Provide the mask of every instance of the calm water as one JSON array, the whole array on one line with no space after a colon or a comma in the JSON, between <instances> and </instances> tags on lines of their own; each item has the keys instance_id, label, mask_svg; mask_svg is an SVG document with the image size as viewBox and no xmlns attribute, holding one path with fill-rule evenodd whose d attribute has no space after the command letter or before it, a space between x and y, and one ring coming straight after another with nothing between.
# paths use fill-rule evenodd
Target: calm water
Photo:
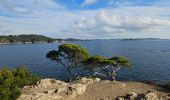
<instances>
[{"instance_id":1,"label":"calm water","mask_svg":"<svg viewBox=\"0 0 170 100\"><path fill-rule=\"evenodd\" d=\"M169 80L170 80L170 41L168 40L154 40L137 41L132 41L110 40L95 40L93 41L85 41L75 42L73 43L79 44L84 47L89 51L90 55L99 54L107 57L111 57L113 55L122 55L129 59L132 63L133 64L132 68L128 69L122 69L118 72L118 76L117 79L122 80L128 80L139 81L148 80L155 81L161 83L165 82ZM50 50L56 49L59 44L55 43L51 44L39 44L17 45L0 45L0 66L2 67L7 66L11 68L18 66L22 64L26 65L27 69L37 75L39 75L45 77L54 77L60 79L66 79L65 70L63 67L52 62L45 57L46 53Z\"/></svg>"}]
</instances>

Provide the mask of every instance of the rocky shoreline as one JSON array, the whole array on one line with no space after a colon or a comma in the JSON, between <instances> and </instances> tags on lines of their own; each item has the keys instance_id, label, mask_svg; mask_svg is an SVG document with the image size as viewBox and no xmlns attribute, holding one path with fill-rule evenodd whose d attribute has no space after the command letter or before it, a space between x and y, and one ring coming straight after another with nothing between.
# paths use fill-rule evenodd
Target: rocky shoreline
<instances>
[{"instance_id":1,"label":"rocky shoreline","mask_svg":"<svg viewBox=\"0 0 170 100\"><path fill-rule=\"evenodd\" d=\"M164 89L160 87L150 85L142 83L134 82L123 82L103 81L98 78L90 79L92 78L82 78L71 83L67 83L59 80L48 78L44 79L42 79L35 85L30 86L26 86L22 89L22 93L18 99L16 100L169 100L170 96L169 91Z\"/></svg>"},{"instance_id":2,"label":"rocky shoreline","mask_svg":"<svg viewBox=\"0 0 170 100\"><path fill-rule=\"evenodd\" d=\"M8 43L0 43L0 45L20 45L33 44L49 44L46 42L39 42L33 43L29 42L23 43L20 42L16 43L11 43L13 44L6 42ZM55 43L54 41L53 43ZM57 42L56 41L56 43L57 43Z\"/></svg>"}]
</instances>

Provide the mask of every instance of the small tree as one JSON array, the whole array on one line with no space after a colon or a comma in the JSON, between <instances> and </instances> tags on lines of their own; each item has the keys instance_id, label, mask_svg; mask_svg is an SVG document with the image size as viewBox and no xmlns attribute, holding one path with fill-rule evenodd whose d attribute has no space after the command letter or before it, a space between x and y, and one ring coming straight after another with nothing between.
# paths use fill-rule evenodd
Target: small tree
<instances>
[{"instance_id":1,"label":"small tree","mask_svg":"<svg viewBox=\"0 0 170 100\"><path fill-rule=\"evenodd\" d=\"M100 71L101 72L107 73L105 74L111 78L111 79L115 81L116 72L122 67L128 67L130 66L129 61L128 61L123 57L122 56L118 56L110 58L105 58L101 56L97 55L93 56L87 59L84 63L85 67L84 68L88 70L95 70L93 69L97 70L96 69Z\"/></svg>"},{"instance_id":2,"label":"small tree","mask_svg":"<svg viewBox=\"0 0 170 100\"><path fill-rule=\"evenodd\" d=\"M86 50L80 46L75 44L63 44L58 47L58 51L54 50L48 52L46 56L46 57L51 59L51 60L56 62L59 63L65 67L68 73L68 77L70 82L72 79L72 69L77 67L81 65L81 63L85 61L88 57L88 54Z\"/></svg>"}]
</instances>

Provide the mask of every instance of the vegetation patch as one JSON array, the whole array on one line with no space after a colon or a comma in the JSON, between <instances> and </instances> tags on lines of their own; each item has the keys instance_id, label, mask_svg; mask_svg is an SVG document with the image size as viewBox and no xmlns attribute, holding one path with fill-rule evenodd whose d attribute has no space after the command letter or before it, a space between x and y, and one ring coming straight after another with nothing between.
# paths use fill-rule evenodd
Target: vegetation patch
<instances>
[{"instance_id":1,"label":"vegetation patch","mask_svg":"<svg viewBox=\"0 0 170 100\"><path fill-rule=\"evenodd\" d=\"M35 35L32 34L28 35L14 35L4 36L0 36L0 43L11 43L9 44L22 43L23 44L30 43L35 44L33 43L44 42L51 43L55 41L57 39L50 38L45 36L39 35Z\"/></svg>"},{"instance_id":2,"label":"vegetation patch","mask_svg":"<svg viewBox=\"0 0 170 100\"><path fill-rule=\"evenodd\" d=\"M21 93L21 89L23 86L35 84L40 78L33 75L27 72L24 66L21 66L12 70L10 70L6 68L4 68L0 69L0 100L16 100Z\"/></svg>"},{"instance_id":3,"label":"vegetation patch","mask_svg":"<svg viewBox=\"0 0 170 100\"><path fill-rule=\"evenodd\" d=\"M170 81L166 83L165 87L170 90Z\"/></svg>"}]
</instances>

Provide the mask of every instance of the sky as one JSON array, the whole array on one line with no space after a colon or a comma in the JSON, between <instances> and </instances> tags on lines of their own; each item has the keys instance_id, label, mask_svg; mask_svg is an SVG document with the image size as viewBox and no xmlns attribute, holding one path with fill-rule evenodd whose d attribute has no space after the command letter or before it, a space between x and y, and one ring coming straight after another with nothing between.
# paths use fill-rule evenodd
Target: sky
<instances>
[{"instance_id":1,"label":"sky","mask_svg":"<svg viewBox=\"0 0 170 100\"><path fill-rule=\"evenodd\" d=\"M36 34L43 35L55 38L69 38L90 39L104 39L127 38L155 38L170 39L170 0L0 0L0 35L8 35L31 34Z\"/></svg>"}]
</instances>

